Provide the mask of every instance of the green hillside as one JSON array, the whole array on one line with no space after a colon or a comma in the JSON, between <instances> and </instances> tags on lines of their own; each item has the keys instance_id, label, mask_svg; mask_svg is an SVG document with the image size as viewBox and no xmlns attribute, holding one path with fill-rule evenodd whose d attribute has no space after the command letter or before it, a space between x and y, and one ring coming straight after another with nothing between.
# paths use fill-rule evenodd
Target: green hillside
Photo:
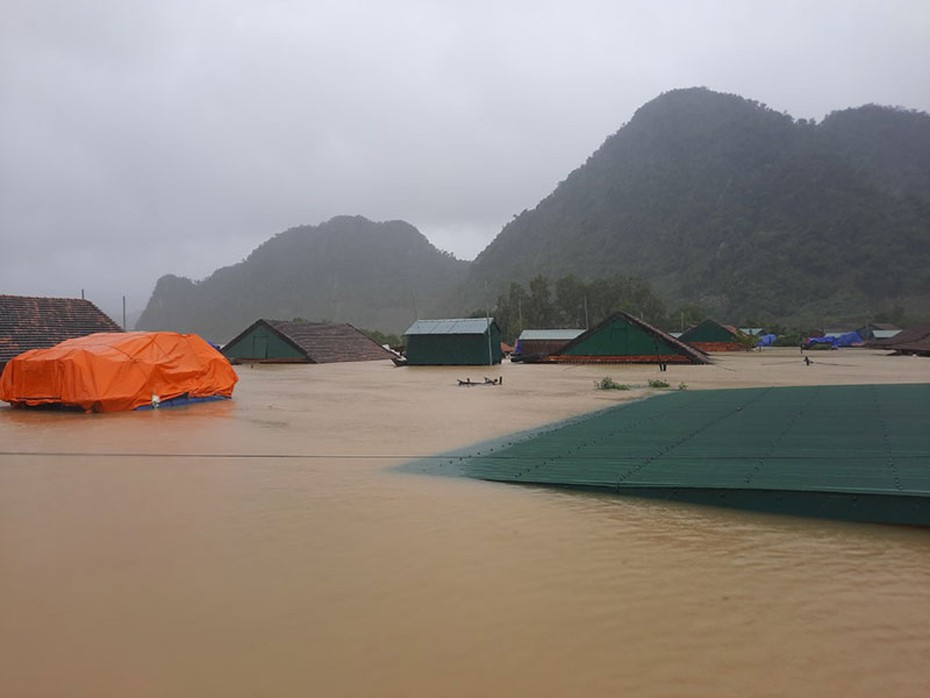
<instances>
[{"instance_id":1,"label":"green hillside","mask_svg":"<svg viewBox=\"0 0 930 698\"><path fill-rule=\"evenodd\" d=\"M668 92L640 108L633 118L532 210L517 216L476 259L460 298L487 281L500 293L513 281L525 282L539 274L552 278L570 274L586 280L620 274L645 277L669 305L697 305L733 322L747 319L818 324L863 319L896 305L923 312L930 310L930 115L904 110L870 106L831 114L819 124L798 120L741 97L695 88Z\"/></svg>"},{"instance_id":2,"label":"green hillside","mask_svg":"<svg viewBox=\"0 0 930 698\"><path fill-rule=\"evenodd\" d=\"M402 332L415 317L462 316L494 304L510 334L531 322L594 323L617 308L601 306L622 302L654 324L711 316L725 322L810 328L858 323L874 319L930 319L930 117L926 113L872 105L831 113L821 123L791 117L744 98L692 87L665 93L645 105L545 199L513 219L471 264L436 249L415 227L401 221L376 223L361 217L340 216L320 225L294 227L267 240L245 260L198 282L170 275L160 279L137 328L195 331L217 341L226 340L257 318L329 320L392 333Z\"/></svg>"},{"instance_id":3,"label":"green hillside","mask_svg":"<svg viewBox=\"0 0 930 698\"><path fill-rule=\"evenodd\" d=\"M296 227L276 235L259 246L243 262L218 270L200 283L172 275L161 277L137 325L137 329L192 331L219 342L227 340L259 318L346 322L362 328L401 333L415 318L415 306L420 313L433 311L435 300L464 279L467 264L436 248L412 226L400 221L376 223L359 216L340 216L320 225Z\"/></svg>"}]
</instances>

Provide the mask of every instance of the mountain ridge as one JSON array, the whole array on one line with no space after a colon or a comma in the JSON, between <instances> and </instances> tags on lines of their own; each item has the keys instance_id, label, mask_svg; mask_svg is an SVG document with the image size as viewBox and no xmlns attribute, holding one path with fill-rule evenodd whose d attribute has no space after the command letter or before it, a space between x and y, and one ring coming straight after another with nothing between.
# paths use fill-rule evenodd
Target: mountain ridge
<instances>
[{"instance_id":1,"label":"mountain ridge","mask_svg":"<svg viewBox=\"0 0 930 698\"><path fill-rule=\"evenodd\" d=\"M870 166L840 123L859 110L832 113L819 125L770 110L765 105L699 87L669 92L648 103L533 209L516 216L475 260L465 290L501 277L522 282L534 276L573 273L585 279L615 273L644 275L671 303L696 303L724 316L807 319L850 312L856 304L867 314L883 303L915 300L925 308L930 288L926 274L930 188L930 117L922 113L870 106L858 108L887 120L908 120L912 134L898 151L905 172L917 172L923 179L900 175L892 157ZM861 278L865 293L843 300L819 282L826 273L847 274L852 267ZM870 229L917 257L883 252L868 237ZM904 265L905 277L886 285L896 261ZM869 260L855 254L857 247L868 252ZM851 284L840 284L842 293L854 291Z\"/></svg>"},{"instance_id":2,"label":"mountain ridge","mask_svg":"<svg viewBox=\"0 0 930 698\"><path fill-rule=\"evenodd\" d=\"M930 315L930 116L920 111L870 105L832 112L819 123L777 112L758 102L700 87L668 91L647 103L535 206L514 217L472 263L461 261L435 248L418 230L404 221L373 222L360 216L339 216L316 226L297 226L268 239L239 264L219 269L199 283L168 274L160 279L137 326L141 329L181 329L223 338L261 317L340 321L389 332L400 332L416 317L462 315L483 307L514 282L525 283L542 274L553 279L570 274L585 280L621 275L643 277L672 306L694 306L725 321L816 326L869 319L892 306Z\"/></svg>"},{"instance_id":3,"label":"mountain ridge","mask_svg":"<svg viewBox=\"0 0 930 698\"><path fill-rule=\"evenodd\" d=\"M199 283L169 274L160 278L136 326L141 329L173 329L200 333L225 341L260 317L286 320L301 318L309 320L347 322L366 329L406 327L416 316L418 302L426 312L433 309L431 296L462 281L466 263L434 247L414 226L402 221L373 222L361 216L338 216L316 226L295 226L266 240L241 262L221 268Z\"/></svg>"}]
</instances>

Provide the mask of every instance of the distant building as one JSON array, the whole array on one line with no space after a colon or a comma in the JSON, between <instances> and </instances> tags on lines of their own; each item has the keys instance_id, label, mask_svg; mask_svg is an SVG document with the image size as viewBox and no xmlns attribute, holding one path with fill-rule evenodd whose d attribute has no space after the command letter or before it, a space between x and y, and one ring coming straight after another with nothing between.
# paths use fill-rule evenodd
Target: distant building
<instances>
[{"instance_id":1,"label":"distant building","mask_svg":"<svg viewBox=\"0 0 930 698\"><path fill-rule=\"evenodd\" d=\"M500 329L493 318L468 318L466 319L449 319L419 320L413 323L404 334L406 341L406 360L408 365L486 365L499 364L502 358Z\"/></svg>"},{"instance_id":2,"label":"distant building","mask_svg":"<svg viewBox=\"0 0 930 698\"><path fill-rule=\"evenodd\" d=\"M49 348L65 340L100 332L123 332L122 328L91 302L83 299L31 297L0 295L0 372L10 359L27 350Z\"/></svg>"},{"instance_id":3,"label":"distant building","mask_svg":"<svg viewBox=\"0 0 930 698\"><path fill-rule=\"evenodd\" d=\"M583 333L584 329L528 329L522 331L517 340L515 353L518 358L540 356L547 356L557 353L571 341Z\"/></svg>"},{"instance_id":4,"label":"distant building","mask_svg":"<svg viewBox=\"0 0 930 698\"><path fill-rule=\"evenodd\" d=\"M833 328L824 330L820 336L835 339L847 334L853 330L846 329L839 329Z\"/></svg>"},{"instance_id":5,"label":"distant building","mask_svg":"<svg viewBox=\"0 0 930 698\"><path fill-rule=\"evenodd\" d=\"M551 362L566 363L640 363L669 364L706 364L711 362L706 355L657 328L623 311L618 311L596 326L584 332L572 340L559 351L544 360Z\"/></svg>"},{"instance_id":6,"label":"distant building","mask_svg":"<svg viewBox=\"0 0 930 698\"><path fill-rule=\"evenodd\" d=\"M707 319L695 326L688 329L679 336L680 340L699 350L706 352L721 352L746 350L749 346L741 340L743 336L741 332L733 327L721 324L711 319Z\"/></svg>"},{"instance_id":7,"label":"distant building","mask_svg":"<svg viewBox=\"0 0 930 698\"><path fill-rule=\"evenodd\" d=\"M891 338L869 342L868 347L886 349L898 354L921 356L930 356L930 324L922 324L901 331Z\"/></svg>"},{"instance_id":8,"label":"distant building","mask_svg":"<svg viewBox=\"0 0 930 698\"><path fill-rule=\"evenodd\" d=\"M232 361L262 363L327 363L381 360L392 359L393 354L349 324L319 323L259 319L225 345L221 352Z\"/></svg>"},{"instance_id":9,"label":"distant building","mask_svg":"<svg viewBox=\"0 0 930 698\"><path fill-rule=\"evenodd\" d=\"M774 346L778 336L772 333L765 333L767 334L753 335L753 339L757 348L769 347Z\"/></svg>"},{"instance_id":10,"label":"distant building","mask_svg":"<svg viewBox=\"0 0 930 698\"><path fill-rule=\"evenodd\" d=\"M856 331L864 341L869 342L878 340L891 339L900 333L901 329L892 324L884 323L872 323L870 322Z\"/></svg>"}]
</instances>

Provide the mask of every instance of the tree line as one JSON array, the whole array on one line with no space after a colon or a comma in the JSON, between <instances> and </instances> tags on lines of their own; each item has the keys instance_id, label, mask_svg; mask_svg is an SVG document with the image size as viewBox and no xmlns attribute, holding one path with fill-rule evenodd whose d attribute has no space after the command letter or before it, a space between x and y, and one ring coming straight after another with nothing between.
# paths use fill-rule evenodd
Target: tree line
<instances>
[{"instance_id":1,"label":"tree line","mask_svg":"<svg viewBox=\"0 0 930 698\"><path fill-rule=\"evenodd\" d=\"M597 324L618 310L622 310L658 327L667 327L671 324L687 326L704 318L699 307L682 307L670 315L663 301L652 289L649 283L642 278L620 275L586 281L570 274L553 281L541 275L535 276L525 288L521 283L513 282L506 293L499 295L492 307L473 311L471 317L493 316L501 330L504 341L512 344L524 329L541 329L564 328L587 329Z\"/></svg>"}]
</instances>

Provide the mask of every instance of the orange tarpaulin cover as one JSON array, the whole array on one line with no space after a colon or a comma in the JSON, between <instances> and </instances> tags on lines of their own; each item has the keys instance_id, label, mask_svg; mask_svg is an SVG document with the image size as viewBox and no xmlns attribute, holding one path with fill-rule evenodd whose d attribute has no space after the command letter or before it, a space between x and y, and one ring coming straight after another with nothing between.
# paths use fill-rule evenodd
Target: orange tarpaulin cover
<instances>
[{"instance_id":1,"label":"orange tarpaulin cover","mask_svg":"<svg viewBox=\"0 0 930 698\"><path fill-rule=\"evenodd\" d=\"M9 362L0 377L0 399L16 406L54 404L79 407L87 411L107 412L133 409L183 396L198 398L215 396L230 397L238 378L228 361L222 354L197 335L168 332L130 332L126 333L98 333L64 341L51 348L30 350L15 357Z\"/></svg>"}]
</instances>

